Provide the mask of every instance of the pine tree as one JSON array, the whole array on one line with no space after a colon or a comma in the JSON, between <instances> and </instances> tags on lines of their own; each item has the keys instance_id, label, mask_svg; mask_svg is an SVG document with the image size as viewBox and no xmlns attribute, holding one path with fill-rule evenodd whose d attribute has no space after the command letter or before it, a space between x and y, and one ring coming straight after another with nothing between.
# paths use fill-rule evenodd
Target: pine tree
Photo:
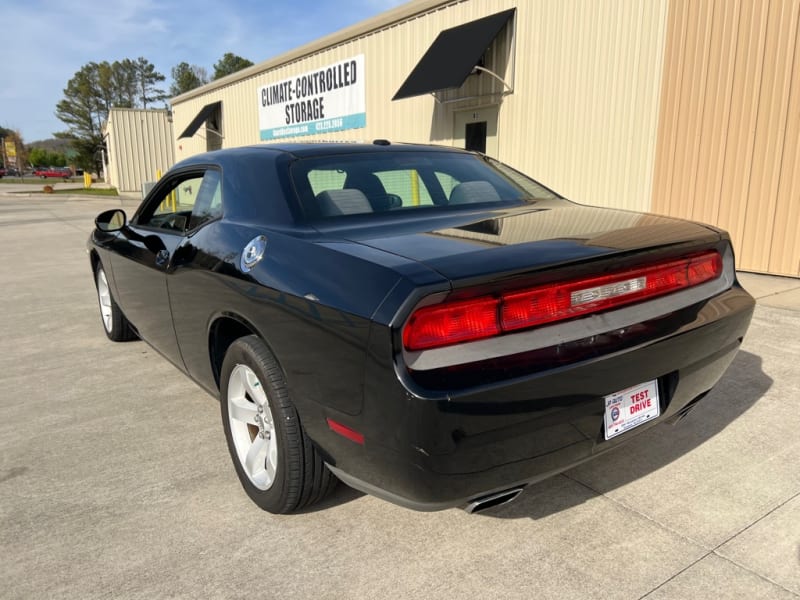
<instances>
[{"instance_id":1,"label":"pine tree","mask_svg":"<svg viewBox=\"0 0 800 600\"><path fill-rule=\"evenodd\" d=\"M229 52L228 52L213 66L214 70L214 74L213 79L216 80L245 68L253 65L254 63L249 60Z\"/></svg>"},{"instance_id":2,"label":"pine tree","mask_svg":"<svg viewBox=\"0 0 800 600\"><path fill-rule=\"evenodd\" d=\"M170 95L174 97L182 94L208 83L208 76L205 68L195 65L191 65L185 62L182 62L172 68L171 73L173 81L170 87Z\"/></svg>"},{"instance_id":3,"label":"pine tree","mask_svg":"<svg viewBox=\"0 0 800 600\"><path fill-rule=\"evenodd\" d=\"M158 83L165 81L165 76L155 70L155 66L143 57L139 57L134 63L137 86L138 99L142 108L147 108L148 104L165 100L168 96L163 90L157 87Z\"/></svg>"}]
</instances>

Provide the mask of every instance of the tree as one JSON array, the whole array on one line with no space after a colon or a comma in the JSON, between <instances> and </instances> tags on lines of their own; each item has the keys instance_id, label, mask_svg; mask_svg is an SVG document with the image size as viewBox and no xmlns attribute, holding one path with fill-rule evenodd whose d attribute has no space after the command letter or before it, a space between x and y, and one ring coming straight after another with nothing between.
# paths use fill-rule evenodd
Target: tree
<instances>
[{"instance_id":1,"label":"tree","mask_svg":"<svg viewBox=\"0 0 800 600\"><path fill-rule=\"evenodd\" d=\"M38 167L57 166L66 166L66 158L64 154L60 152L52 151L39 147L35 147L30 149L29 158L31 165Z\"/></svg>"},{"instance_id":2,"label":"tree","mask_svg":"<svg viewBox=\"0 0 800 600\"><path fill-rule=\"evenodd\" d=\"M166 99L166 94L156 85L165 79L146 58L141 57L135 60L92 62L85 65L69 80L64 91L64 97L56 106L56 116L68 126L67 131L56 133L57 138L69 140L76 153L76 166L101 172L102 167L99 151L103 144L102 132L111 108L146 108L148 103Z\"/></svg>"},{"instance_id":3,"label":"tree","mask_svg":"<svg viewBox=\"0 0 800 600\"><path fill-rule=\"evenodd\" d=\"M213 65L214 71L213 79L216 80L245 68L253 65L254 63L244 58L229 52L228 52L216 63Z\"/></svg>"},{"instance_id":4,"label":"tree","mask_svg":"<svg viewBox=\"0 0 800 600\"><path fill-rule=\"evenodd\" d=\"M94 155L102 144L102 126L107 119L110 103L106 103L100 83L100 66L96 63L87 63L68 82L63 92L65 97L56 105L56 116L67 125L68 131L56 133L56 137L70 140L78 155L76 161L80 167L101 170L101 164Z\"/></svg>"},{"instance_id":5,"label":"tree","mask_svg":"<svg viewBox=\"0 0 800 600\"><path fill-rule=\"evenodd\" d=\"M99 63L88 63L95 71L98 101L102 104L104 113L106 117L112 107L127 108L134 107L137 96L137 89L136 74L133 61L128 58L121 61L116 61L112 64L106 61Z\"/></svg>"},{"instance_id":6,"label":"tree","mask_svg":"<svg viewBox=\"0 0 800 600\"><path fill-rule=\"evenodd\" d=\"M165 100L168 96L163 90L156 87L158 83L165 81L165 76L155 70L155 66L143 57L139 57L134 64L138 95L138 99L142 108L147 108L148 103L151 103Z\"/></svg>"},{"instance_id":7,"label":"tree","mask_svg":"<svg viewBox=\"0 0 800 600\"><path fill-rule=\"evenodd\" d=\"M132 60L127 58L120 61L116 61L112 64L111 75L111 85L115 95L115 101L114 106L120 108L132 108L137 106L138 91L137 80L137 74L136 63Z\"/></svg>"},{"instance_id":8,"label":"tree","mask_svg":"<svg viewBox=\"0 0 800 600\"><path fill-rule=\"evenodd\" d=\"M208 83L208 75L205 68L195 65L191 65L185 62L182 62L171 69L171 74L173 81L170 87L170 95L174 97L182 94Z\"/></svg>"}]
</instances>

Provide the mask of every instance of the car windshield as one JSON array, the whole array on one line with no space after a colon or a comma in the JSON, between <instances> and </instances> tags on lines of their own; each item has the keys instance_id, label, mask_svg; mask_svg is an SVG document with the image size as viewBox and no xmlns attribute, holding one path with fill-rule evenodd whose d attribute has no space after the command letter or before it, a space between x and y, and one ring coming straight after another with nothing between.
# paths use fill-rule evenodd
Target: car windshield
<instances>
[{"instance_id":1,"label":"car windshield","mask_svg":"<svg viewBox=\"0 0 800 600\"><path fill-rule=\"evenodd\" d=\"M520 173L494 160L470 154L439 152L419 152L400 151L394 152L339 154L299 159L291 165L291 175L303 212L310 220L395 211L400 212L438 209L454 209L468 205L502 206L515 205L538 200L559 198L556 194Z\"/></svg>"}]
</instances>

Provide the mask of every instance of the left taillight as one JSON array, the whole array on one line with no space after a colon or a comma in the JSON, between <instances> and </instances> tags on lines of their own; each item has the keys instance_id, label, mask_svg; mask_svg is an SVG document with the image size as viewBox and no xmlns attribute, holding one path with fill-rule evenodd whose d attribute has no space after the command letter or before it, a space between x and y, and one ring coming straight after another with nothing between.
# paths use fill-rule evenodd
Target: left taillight
<instances>
[{"instance_id":1,"label":"left taillight","mask_svg":"<svg viewBox=\"0 0 800 600\"><path fill-rule=\"evenodd\" d=\"M717 278L722 274L723 262L719 252L711 251L701 254L593 277L584 277L491 296L486 296L422 307L415 311L406 323L403 332L403 346L411 352L484 339L508 332L526 329L604 311L688 288Z\"/></svg>"},{"instance_id":2,"label":"left taillight","mask_svg":"<svg viewBox=\"0 0 800 600\"><path fill-rule=\"evenodd\" d=\"M408 350L418 350L476 340L501 334L501 330L497 315L501 299L493 297L482 297L458 302L453 302L421 308L414 312L403 331L403 343Z\"/></svg>"}]
</instances>

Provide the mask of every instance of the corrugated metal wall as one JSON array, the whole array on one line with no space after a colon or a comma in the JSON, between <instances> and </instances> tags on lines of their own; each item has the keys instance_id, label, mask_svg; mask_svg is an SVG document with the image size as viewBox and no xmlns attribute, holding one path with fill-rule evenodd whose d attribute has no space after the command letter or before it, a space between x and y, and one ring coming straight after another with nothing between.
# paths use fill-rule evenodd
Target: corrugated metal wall
<instances>
[{"instance_id":1,"label":"corrugated metal wall","mask_svg":"<svg viewBox=\"0 0 800 600\"><path fill-rule=\"evenodd\" d=\"M517 66L515 94L507 99L500 113L500 147L504 160L536 176L570 198L585 203L642 210L649 209L665 32L666 3L658 1L580 2L556 0L520 3L517 30Z\"/></svg>"},{"instance_id":2,"label":"corrugated metal wall","mask_svg":"<svg viewBox=\"0 0 800 600\"><path fill-rule=\"evenodd\" d=\"M110 183L120 191L129 192L139 192L144 181L155 181L157 171L166 172L175 162L175 157L172 127L168 119L168 111L162 110L122 109L114 108L110 112L106 129L108 160L107 169Z\"/></svg>"},{"instance_id":3,"label":"corrugated metal wall","mask_svg":"<svg viewBox=\"0 0 800 600\"><path fill-rule=\"evenodd\" d=\"M670 5L658 147L654 178L653 211L717 224L731 232L737 254L737 266L744 270L800 276L800 0L673 0Z\"/></svg>"},{"instance_id":4,"label":"corrugated metal wall","mask_svg":"<svg viewBox=\"0 0 800 600\"><path fill-rule=\"evenodd\" d=\"M650 206L666 20L666 0L623 0L616 2L580 2L576 0L469 0L433 7L431 0L421 0L408 6L424 8L428 11L353 38L219 89L174 103L175 132L180 133L205 104L222 99L224 147L259 143L258 87L362 53L366 62L367 127L363 129L303 137L299 140L342 139L367 141L377 138L414 142L453 144L454 112L471 104L437 104L432 95L391 102L391 98L441 30L517 6L514 93L504 98L499 111L499 158L528 173L572 199L593 204L645 210ZM206 150L202 130L191 139L176 140L178 159Z\"/></svg>"}]
</instances>

